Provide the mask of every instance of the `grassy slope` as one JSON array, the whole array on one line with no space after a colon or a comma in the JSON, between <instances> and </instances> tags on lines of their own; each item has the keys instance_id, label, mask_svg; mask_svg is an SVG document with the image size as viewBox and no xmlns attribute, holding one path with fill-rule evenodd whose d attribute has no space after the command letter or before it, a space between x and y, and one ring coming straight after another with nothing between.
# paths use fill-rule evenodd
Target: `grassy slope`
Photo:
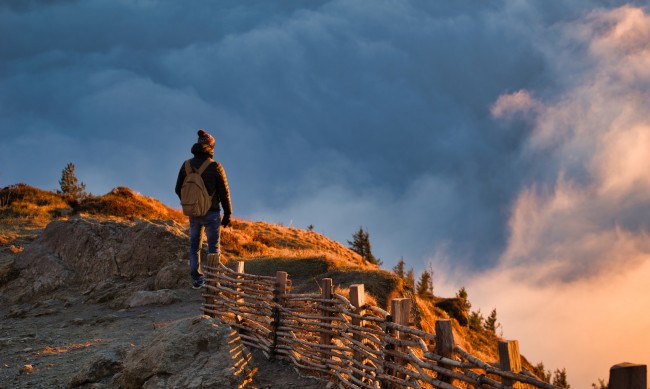
<instances>
[{"instance_id":1,"label":"grassy slope","mask_svg":"<svg viewBox=\"0 0 650 389\"><path fill-rule=\"evenodd\" d=\"M337 292L347 296L350 284L363 283L369 295L368 301L386 309L389 299L413 294L404 289L402 280L395 274L367 263L357 254L340 244L314 232L267 223L234 219L231 228L222 229L222 252L231 265L236 261L246 261L246 271L253 274L272 275L279 270L287 271L292 279L294 292L318 292L321 278L332 278ZM62 195L21 184L0 189L0 252L18 252L38 235L49 222L58 218L66 218L77 213L88 214L103 218L122 219L172 220L187 227L187 219L181 212L166 206L157 200L139 194L125 187L119 187L102 196L93 196L79 203L70 202ZM486 331L472 331L452 320L458 344L486 361L499 360L496 346L497 336ZM450 317L446 312L434 306L433 302L417 297L414 312L418 327L433 333L435 320ZM524 366L532 371L532 366L525 360Z\"/></svg>"}]
</instances>

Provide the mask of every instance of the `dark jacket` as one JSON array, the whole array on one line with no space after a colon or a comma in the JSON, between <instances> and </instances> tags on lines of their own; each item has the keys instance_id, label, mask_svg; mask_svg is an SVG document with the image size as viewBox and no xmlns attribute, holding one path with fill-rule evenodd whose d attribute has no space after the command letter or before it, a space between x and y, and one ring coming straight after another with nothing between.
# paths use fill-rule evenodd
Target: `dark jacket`
<instances>
[{"instance_id":1,"label":"dark jacket","mask_svg":"<svg viewBox=\"0 0 650 389\"><path fill-rule=\"evenodd\" d=\"M224 216L232 214L232 208L228 183L224 169L218 162L214 161L205 170L201 175L209 195L212 195L212 205L209 211L220 211L219 203L223 208ZM199 169L200 167L207 158L213 158L212 150L204 145L200 144L196 144L191 148L195 158L190 159L190 165L195 169ZM179 172L175 188L176 193L180 199L181 189L186 176L185 167L185 162L184 160Z\"/></svg>"}]
</instances>

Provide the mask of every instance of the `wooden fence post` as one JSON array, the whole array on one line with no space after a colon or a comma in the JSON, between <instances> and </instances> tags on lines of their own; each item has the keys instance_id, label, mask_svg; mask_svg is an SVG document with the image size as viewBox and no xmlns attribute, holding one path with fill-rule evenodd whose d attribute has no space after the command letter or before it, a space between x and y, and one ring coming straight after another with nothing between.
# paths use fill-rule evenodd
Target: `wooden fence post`
<instances>
[{"instance_id":1,"label":"wooden fence post","mask_svg":"<svg viewBox=\"0 0 650 389\"><path fill-rule=\"evenodd\" d=\"M216 299L219 293L216 290L214 291L209 288L206 288L206 292L204 296L204 300L205 304L204 314L213 318L217 315L209 311L207 304L216 305ZM214 253L212 254L208 254L207 259L207 266L213 269L218 269L220 258L219 254ZM214 280L215 281L206 281L207 284L215 287L219 285L218 281Z\"/></svg>"},{"instance_id":2,"label":"wooden fence post","mask_svg":"<svg viewBox=\"0 0 650 389\"><path fill-rule=\"evenodd\" d=\"M278 336L277 332L281 319L280 308L283 304L283 295L286 294L288 278L287 272L283 271L276 271L276 280L273 293L274 295L273 301L274 303L272 315L272 320L271 336L272 338L271 353L268 357L269 359L273 359L277 345Z\"/></svg>"},{"instance_id":3,"label":"wooden fence post","mask_svg":"<svg viewBox=\"0 0 650 389\"><path fill-rule=\"evenodd\" d=\"M332 298L332 293L333 283L331 278L326 278L322 280L321 288L322 286L321 297L324 300L328 300ZM329 331L332 331L328 328L322 329L329 332L320 332L320 345L330 345L331 343L332 337ZM326 349L324 348L321 352L321 357L326 360L331 359L330 354L329 356L330 349ZM331 312L327 310L322 310L322 316L327 317L331 317ZM332 321L327 319L322 319L321 322L327 324L331 324Z\"/></svg>"},{"instance_id":4,"label":"wooden fence post","mask_svg":"<svg viewBox=\"0 0 650 389\"><path fill-rule=\"evenodd\" d=\"M354 307L354 313L358 315L362 314L365 303L365 289L364 284L354 284L350 286L350 292L349 294L351 303ZM355 346L353 353L353 359L357 362L359 366L363 366L364 362L363 354ZM359 327L363 327L364 323L360 318L353 317L351 320L351 324ZM363 343L364 339L359 333L353 333L353 339L358 342ZM353 377L358 379L362 379L361 375L354 372ZM362 367L358 368L362 371Z\"/></svg>"},{"instance_id":5,"label":"wooden fence post","mask_svg":"<svg viewBox=\"0 0 650 389\"><path fill-rule=\"evenodd\" d=\"M243 261L238 261L237 264L236 268L236 272L240 274L235 278L242 280L244 279L243 275L245 272L245 262ZM244 297L238 295L236 301L241 304L244 303ZM242 318L240 315L236 315L236 322L239 324L243 323L242 322ZM237 293L242 293L242 288L238 285L236 289Z\"/></svg>"},{"instance_id":6,"label":"wooden fence post","mask_svg":"<svg viewBox=\"0 0 650 389\"><path fill-rule=\"evenodd\" d=\"M436 339L435 352L436 354L446 358L453 359L454 341L452 326L451 320L437 320L435 324L435 333ZM447 383L453 384L453 380L452 377L444 376L439 376L438 379Z\"/></svg>"},{"instance_id":7,"label":"wooden fence post","mask_svg":"<svg viewBox=\"0 0 650 389\"><path fill-rule=\"evenodd\" d=\"M647 365L641 365L629 363L622 363L612 366L610 369L610 373L608 387L610 389L647 389Z\"/></svg>"},{"instance_id":8,"label":"wooden fence post","mask_svg":"<svg viewBox=\"0 0 650 389\"><path fill-rule=\"evenodd\" d=\"M498 350L501 370L516 373L520 373L522 369L521 359L519 349L518 340L500 340L498 343ZM516 388L522 388L521 384L512 380L504 378L502 384Z\"/></svg>"},{"instance_id":9,"label":"wooden fence post","mask_svg":"<svg viewBox=\"0 0 650 389\"><path fill-rule=\"evenodd\" d=\"M411 298L400 298L391 300L391 314L392 314L394 323L403 326L408 326L410 321L411 303L412 305ZM405 339L408 335L398 331L395 335L395 339ZM398 378L405 379L406 375L400 372L394 372L393 375ZM394 348L397 353L405 353L405 347L398 346ZM405 365L404 361L398 358L394 359L395 364Z\"/></svg>"},{"instance_id":10,"label":"wooden fence post","mask_svg":"<svg viewBox=\"0 0 650 389\"><path fill-rule=\"evenodd\" d=\"M276 271L276 280L274 294L274 300L278 303L280 300L282 295L286 294L288 276L287 272L283 271Z\"/></svg>"},{"instance_id":11,"label":"wooden fence post","mask_svg":"<svg viewBox=\"0 0 650 389\"><path fill-rule=\"evenodd\" d=\"M386 362L390 362L393 361L393 357L388 353L395 348L393 346L391 343L386 343L386 349L382 351L382 356L384 361L381 372L385 375L391 375L392 370L388 367ZM388 326L388 324L393 322L393 318L392 313L385 317L385 325L384 330L386 334L385 336L390 337L393 333L393 329ZM381 389L392 389L392 384L390 380L380 379L380 385Z\"/></svg>"}]
</instances>

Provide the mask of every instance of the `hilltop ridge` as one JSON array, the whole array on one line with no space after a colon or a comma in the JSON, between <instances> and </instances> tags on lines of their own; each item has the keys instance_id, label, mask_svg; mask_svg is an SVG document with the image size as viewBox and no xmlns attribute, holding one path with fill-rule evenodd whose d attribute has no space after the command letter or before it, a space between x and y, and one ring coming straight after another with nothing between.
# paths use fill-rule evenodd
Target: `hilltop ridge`
<instances>
[{"instance_id":1,"label":"hilltop ridge","mask_svg":"<svg viewBox=\"0 0 650 389\"><path fill-rule=\"evenodd\" d=\"M37 307L47 301L62 301L62 305L78 303L81 295L83 303L100 304L111 309L132 309L139 304L137 297L147 292L155 305L169 305L188 298L187 265L187 219L181 212L125 187L119 187L102 196L91 196L80 201L72 201L63 195L21 184L0 189L0 290L2 294L0 301L9 315L18 318L39 314ZM321 278L332 278L337 293L347 295L350 284L364 283L370 302L386 309L391 298L409 297L414 301L412 315L417 327L433 333L435 319L451 318L457 343L485 360L498 360L495 334L484 331L474 331L463 325L462 314L453 298L420 298L404 286L404 281L394 273L366 262L359 255L343 245L315 232L263 222L233 218L232 227L222 229L222 254L230 267L237 261L244 261L247 274L274 275L277 270L287 271L293 283L293 290L298 293L317 292ZM532 372L534 367L524 359L524 366Z\"/></svg>"}]
</instances>

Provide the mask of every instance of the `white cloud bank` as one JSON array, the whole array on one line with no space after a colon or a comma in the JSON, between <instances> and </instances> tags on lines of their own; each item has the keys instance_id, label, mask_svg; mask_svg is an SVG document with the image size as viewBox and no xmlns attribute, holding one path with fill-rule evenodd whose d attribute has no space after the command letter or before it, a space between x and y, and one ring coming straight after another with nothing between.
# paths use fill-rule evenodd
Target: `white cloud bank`
<instances>
[{"instance_id":1,"label":"white cloud bank","mask_svg":"<svg viewBox=\"0 0 650 389\"><path fill-rule=\"evenodd\" d=\"M533 99L527 90L500 96L492 107L493 117L509 120L514 114L534 111L533 130L528 145L528 155L544 155L547 159L545 165L535 167L545 176L554 175L554 185L533 179L520 193L513 206L509 222L510 236L497 267L477 276L467 283L471 299L486 312L496 305L506 338L520 339L522 351L534 362L543 360L547 367L566 367L572 387L585 388L600 378L607 378L609 367L622 361L650 364L650 237L648 230L650 219L650 26L650 16L641 8L626 6L609 11L594 11L581 21L560 26L567 40L557 43L567 48L582 45L586 48L582 72L574 75L564 92L543 102Z\"/></svg>"}]
</instances>

